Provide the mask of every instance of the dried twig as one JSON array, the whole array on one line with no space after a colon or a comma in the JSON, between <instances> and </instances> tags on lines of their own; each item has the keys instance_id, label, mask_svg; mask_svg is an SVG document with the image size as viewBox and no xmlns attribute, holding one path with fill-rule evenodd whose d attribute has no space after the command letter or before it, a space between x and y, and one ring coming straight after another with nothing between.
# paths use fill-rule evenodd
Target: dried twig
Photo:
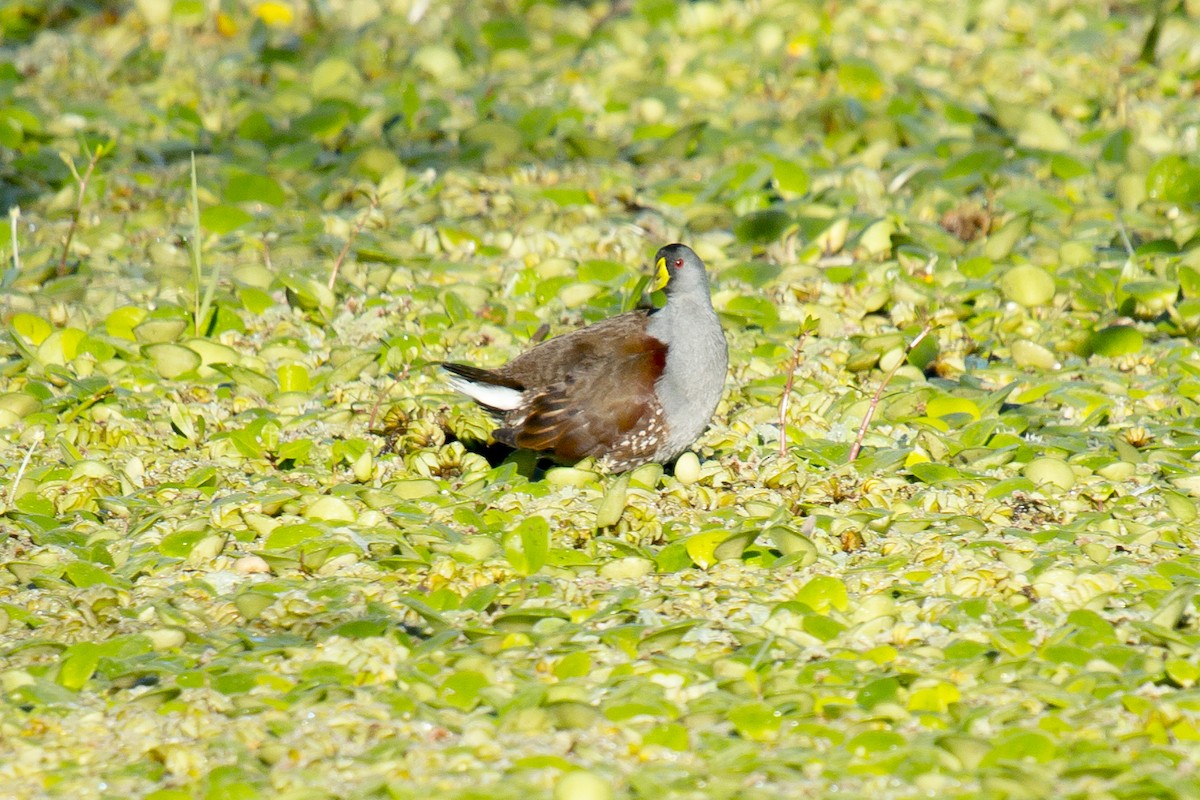
<instances>
[{"instance_id":1,"label":"dried twig","mask_svg":"<svg viewBox=\"0 0 1200 800\"><path fill-rule=\"evenodd\" d=\"M884 391L899 368L918 345L931 331L934 322L930 320L906 347L904 357L898 360L883 378L871 400L870 404L860 426L855 440L848 457L849 462L855 461L861 450L863 440L873 418L876 412Z\"/></svg>"},{"instance_id":2,"label":"dried twig","mask_svg":"<svg viewBox=\"0 0 1200 800\"><path fill-rule=\"evenodd\" d=\"M10 506L16 501L16 495L19 485L35 451L43 440L43 434L39 431L35 431L33 438L26 453L10 486L8 503Z\"/></svg>"},{"instance_id":3,"label":"dried twig","mask_svg":"<svg viewBox=\"0 0 1200 800\"><path fill-rule=\"evenodd\" d=\"M378 208L380 201L378 194L373 193L370 198L370 203L367 210L354 225L334 263L329 277L327 287L331 292L334 288L341 266L354 242L363 229L373 213Z\"/></svg>"},{"instance_id":4,"label":"dried twig","mask_svg":"<svg viewBox=\"0 0 1200 800\"><path fill-rule=\"evenodd\" d=\"M800 334L794 345L792 354L786 374L786 380L779 406L779 458L785 458L787 449L787 429L786 425L787 415L790 399L794 384L795 372L799 365L802 347L811 331L806 327Z\"/></svg>"},{"instance_id":5,"label":"dried twig","mask_svg":"<svg viewBox=\"0 0 1200 800\"><path fill-rule=\"evenodd\" d=\"M79 224L88 184L98 162L108 151L112 147L112 142L99 145L94 151L90 151L85 141L82 148L89 158L87 166L82 176L78 172L73 158L64 154L60 157L68 167L78 186L78 192L77 201L67 233L64 241L62 254L57 269L57 275L61 277L67 275L67 262L72 241Z\"/></svg>"}]
</instances>

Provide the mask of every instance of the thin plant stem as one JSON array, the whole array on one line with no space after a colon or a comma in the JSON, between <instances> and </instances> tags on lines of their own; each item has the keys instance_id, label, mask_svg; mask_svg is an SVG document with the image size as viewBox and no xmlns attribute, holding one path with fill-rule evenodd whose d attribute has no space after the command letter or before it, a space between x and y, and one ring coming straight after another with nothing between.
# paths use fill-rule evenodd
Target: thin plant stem
<instances>
[{"instance_id":1,"label":"thin plant stem","mask_svg":"<svg viewBox=\"0 0 1200 800\"><path fill-rule=\"evenodd\" d=\"M854 462L860 453L865 435L876 412L884 391L900 367L919 344L932 330L933 322L929 321L908 345L905 351L904 358L899 359L887 373L880 383L869 404L848 457L848 462Z\"/></svg>"},{"instance_id":2,"label":"thin plant stem","mask_svg":"<svg viewBox=\"0 0 1200 800\"><path fill-rule=\"evenodd\" d=\"M1117 221L1117 229L1128 256L1131 258L1135 256L1135 252L1125 227L1122 220L1118 218Z\"/></svg>"},{"instance_id":3,"label":"thin plant stem","mask_svg":"<svg viewBox=\"0 0 1200 800\"><path fill-rule=\"evenodd\" d=\"M12 252L12 267L15 273L20 273L20 262L18 232L18 223L20 216L20 206L14 206L9 210Z\"/></svg>"},{"instance_id":4,"label":"thin plant stem","mask_svg":"<svg viewBox=\"0 0 1200 800\"><path fill-rule=\"evenodd\" d=\"M198 201L198 184L196 174L194 151L190 159L191 173L192 237L191 245L193 289L194 334L200 336L201 321L199 311L201 302L202 257L198 236L200 227Z\"/></svg>"},{"instance_id":5,"label":"thin plant stem","mask_svg":"<svg viewBox=\"0 0 1200 800\"><path fill-rule=\"evenodd\" d=\"M794 345L792 354L786 374L786 380L779 406L779 456L782 460L786 455L788 442L787 433L787 414L790 403L790 398L794 384L795 373L800 361L802 347L808 336L809 331L805 330L797 339Z\"/></svg>"},{"instance_id":6,"label":"thin plant stem","mask_svg":"<svg viewBox=\"0 0 1200 800\"><path fill-rule=\"evenodd\" d=\"M34 452L43 440L43 434L40 432L36 432L27 452L26 453L10 486L9 495L9 504L10 506L15 502L17 490Z\"/></svg>"},{"instance_id":7,"label":"thin plant stem","mask_svg":"<svg viewBox=\"0 0 1200 800\"><path fill-rule=\"evenodd\" d=\"M406 364L403 368L399 375L396 376L392 384L380 389L377 395L369 416L368 430L374 429L379 410L383 402L386 395L390 390L392 386L404 382L408 378L410 370L410 365Z\"/></svg>"},{"instance_id":8,"label":"thin plant stem","mask_svg":"<svg viewBox=\"0 0 1200 800\"><path fill-rule=\"evenodd\" d=\"M194 296L194 330L196 336L202 336L202 330L212 305L220 275L220 267L214 267L201 297L202 269L202 246L197 177L194 151L191 155L192 244L191 250L192 256Z\"/></svg>"},{"instance_id":9,"label":"thin plant stem","mask_svg":"<svg viewBox=\"0 0 1200 800\"><path fill-rule=\"evenodd\" d=\"M78 186L77 201L63 245L63 249L57 269L57 273L60 278L67 274L67 262L72 242L80 221L87 188L98 162L108 150L108 145L100 145L92 152L84 142L83 149L89 158L87 166L82 176L78 172L73 159L64 154L63 158Z\"/></svg>"},{"instance_id":10,"label":"thin plant stem","mask_svg":"<svg viewBox=\"0 0 1200 800\"><path fill-rule=\"evenodd\" d=\"M261 240L264 266L271 271L274 269L271 257L271 243L268 235L264 235Z\"/></svg>"},{"instance_id":11,"label":"thin plant stem","mask_svg":"<svg viewBox=\"0 0 1200 800\"><path fill-rule=\"evenodd\" d=\"M327 288L332 291L335 285L340 269L354 242L363 229L373 213L379 206L380 200L377 194L373 194L370 199L370 204L367 210L355 224L346 240L333 265L327 284Z\"/></svg>"}]
</instances>

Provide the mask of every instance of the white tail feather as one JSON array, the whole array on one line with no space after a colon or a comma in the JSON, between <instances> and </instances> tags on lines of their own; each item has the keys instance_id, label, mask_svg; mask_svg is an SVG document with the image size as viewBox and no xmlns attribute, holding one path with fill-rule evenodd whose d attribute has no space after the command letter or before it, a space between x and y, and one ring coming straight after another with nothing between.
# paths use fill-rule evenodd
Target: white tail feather
<instances>
[{"instance_id":1,"label":"white tail feather","mask_svg":"<svg viewBox=\"0 0 1200 800\"><path fill-rule=\"evenodd\" d=\"M507 387L471 381L455 374L446 372L445 377L450 387L486 407L504 411L512 410L519 405L522 395L519 390Z\"/></svg>"}]
</instances>

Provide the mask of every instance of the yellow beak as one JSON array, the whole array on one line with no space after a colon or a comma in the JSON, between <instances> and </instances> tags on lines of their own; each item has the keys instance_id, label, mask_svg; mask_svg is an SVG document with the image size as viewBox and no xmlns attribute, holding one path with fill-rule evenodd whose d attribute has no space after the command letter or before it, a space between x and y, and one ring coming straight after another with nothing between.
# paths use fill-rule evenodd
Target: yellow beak
<instances>
[{"instance_id":1,"label":"yellow beak","mask_svg":"<svg viewBox=\"0 0 1200 800\"><path fill-rule=\"evenodd\" d=\"M655 279L650 291L657 291L665 287L669 280L669 275L664 257L660 257L657 261Z\"/></svg>"}]
</instances>

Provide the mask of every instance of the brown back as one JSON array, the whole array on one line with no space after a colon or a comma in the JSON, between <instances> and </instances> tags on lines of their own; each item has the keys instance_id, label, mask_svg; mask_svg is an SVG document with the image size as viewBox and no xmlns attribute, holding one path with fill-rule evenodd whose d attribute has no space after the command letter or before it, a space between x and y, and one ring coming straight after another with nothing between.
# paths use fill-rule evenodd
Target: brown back
<instances>
[{"instance_id":1,"label":"brown back","mask_svg":"<svg viewBox=\"0 0 1200 800\"><path fill-rule=\"evenodd\" d=\"M645 313L632 312L547 342L529 353L555 346L552 357L526 360L529 352L499 370L504 376L522 383L533 395L506 419L507 425L496 431L496 438L522 448L554 452L557 457L570 460L610 452L637 427L660 411L654 387L666 364L667 345L645 333Z\"/></svg>"},{"instance_id":2,"label":"brown back","mask_svg":"<svg viewBox=\"0 0 1200 800\"><path fill-rule=\"evenodd\" d=\"M650 338L645 335L648 311L640 310L619 315L556 337L534 347L494 371L497 376L528 389L547 387L558 383L598 362L611 363L617 355L612 348L619 342L640 342Z\"/></svg>"}]
</instances>

